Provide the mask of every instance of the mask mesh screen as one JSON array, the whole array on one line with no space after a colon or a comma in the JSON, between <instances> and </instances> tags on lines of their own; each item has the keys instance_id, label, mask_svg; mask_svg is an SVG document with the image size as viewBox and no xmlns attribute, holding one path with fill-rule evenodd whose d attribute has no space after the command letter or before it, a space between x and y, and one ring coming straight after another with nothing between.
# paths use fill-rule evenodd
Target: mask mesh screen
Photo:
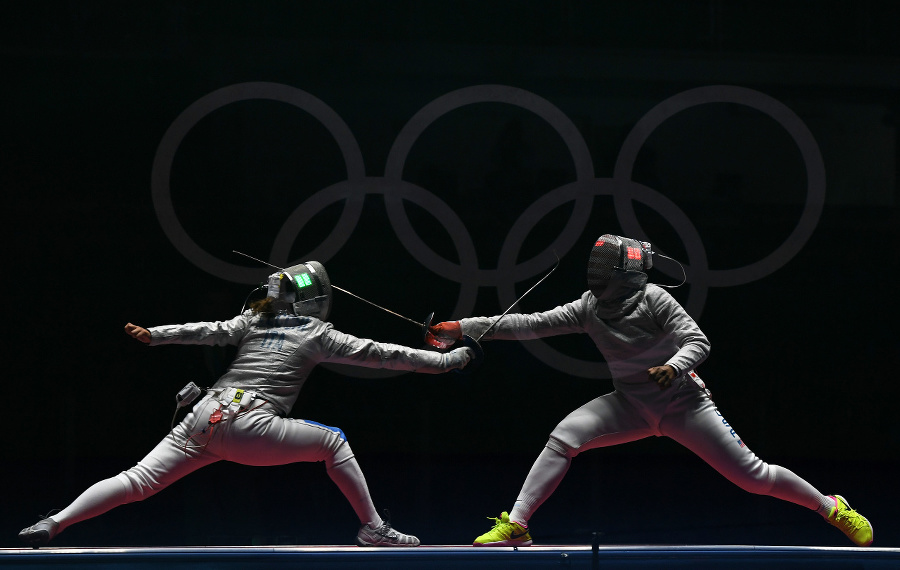
<instances>
[{"instance_id":1,"label":"mask mesh screen","mask_svg":"<svg viewBox=\"0 0 900 570\"><path fill-rule=\"evenodd\" d=\"M620 253L619 248L621 241L617 236L605 234L599 238L592 249L589 259L587 277L589 287L594 294L598 296L604 290L620 261Z\"/></svg>"}]
</instances>

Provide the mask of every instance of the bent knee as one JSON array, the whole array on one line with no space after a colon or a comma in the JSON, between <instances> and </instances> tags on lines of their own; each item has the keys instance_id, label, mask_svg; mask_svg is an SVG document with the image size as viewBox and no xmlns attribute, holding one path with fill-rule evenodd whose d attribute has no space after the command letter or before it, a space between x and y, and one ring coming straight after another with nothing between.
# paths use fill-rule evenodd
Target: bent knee
<instances>
[{"instance_id":1,"label":"bent knee","mask_svg":"<svg viewBox=\"0 0 900 570\"><path fill-rule=\"evenodd\" d=\"M337 466L355 457L347 440L345 433L339 428L324 425L313 422L307 422L324 429L326 435L321 441L319 449L319 456L316 460L325 462L327 470Z\"/></svg>"},{"instance_id":2,"label":"bent knee","mask_svg":"<svg viewBox=\"0 0 900 570\"><path fill-rule=\"evenodd\" d=\"M334 445L330 446L330 454L326 457L324 459L327 469L331 469L353 459L354 455L351 448L345 438L342 437L336 440Z\"/></svg>"},{"instance_id":3,"label":"bent knee","mask_svg":"<svg viewBox=\"0 0 900 570\"><path fill-rule=\"evenodd\" d=\"M565 442L551 434L545 447L567 458L574 458L579 452L579 450L565 443Z\"/></svg>"}]
</instances>

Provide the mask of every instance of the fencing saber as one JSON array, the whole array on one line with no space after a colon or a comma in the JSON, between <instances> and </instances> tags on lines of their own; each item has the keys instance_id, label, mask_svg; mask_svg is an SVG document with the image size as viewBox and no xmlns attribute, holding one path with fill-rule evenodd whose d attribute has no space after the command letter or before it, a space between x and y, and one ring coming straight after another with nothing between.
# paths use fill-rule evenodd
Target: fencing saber
<instances>
[{"instance_id":1,"label":"fencing saber","mask_svg":"<svg viewBox=\"0 0 900 570\"><path fill-rule=\"evenodd\" d=\"M479 341L528 294L550 276L558 267L560 263L560 258L554 253L557 258L556 264L549 272L512 303L507 310L494 320L488 328L479 335L477 339L465 334L462 337L461 341L462 345L470 349L474 352L475 356L468 364L465 368L452 371L457 374L466 375L471 374L480 367L484 359L484 352Z\"/></svg>"},{"instance_id":2,"label":"fencing saber","mask_svg":"<svg viewBox=\"0 0 900 570\"><path fill-rule=\"evenodd\" d=\"M508 309L492 322L490 326L485 331L481 333L477 339L472 339L476 342L480 341L483 336L488 332L505 316L526 296L535 288L550 276L558 267L560 263L560 260L557 254L557 261L553 268L543 277L510 305ZM555 251L553 255L556 255Z\"/></svg>"},{"instance_id":3,"label":"fencing saber","mask_svg":"<svg viewBox=\"0 0 900 570\"><path fill-rule=\"evenodd\" d=\"M427 333L434 316L434 312L431 312L423 322L419 322L379 305L331 283L330 286L335 289L358 299L375 307L422 328L423 332L423 340ZM233 252L281 271L285 271L285 269L236 250L232 250Z\"/></svg>"},{"instance_id":4,"label":"fencing saber","mask_svg":"<svg viewBox=\"0 0 900 570\"><path fill-rule=\"evenodd\" d=\"M375 307L422 328L423 341L433 320L434 314L433 310L422 323L418 322L363 298L351 292L331 284L331 287L356 298Z\"/></svg>"}]
</instances>

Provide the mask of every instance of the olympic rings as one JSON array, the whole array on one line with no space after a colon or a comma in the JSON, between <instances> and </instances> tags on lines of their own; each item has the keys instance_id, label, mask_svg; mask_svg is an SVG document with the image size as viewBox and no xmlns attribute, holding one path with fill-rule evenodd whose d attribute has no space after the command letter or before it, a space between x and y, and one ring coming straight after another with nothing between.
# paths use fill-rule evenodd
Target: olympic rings
<instances>
[{"instance_id":1,"label":"olympic rings","mask_svg":"<svg viewBox=\"0 0 900 570\"><path fill-rule=\"evenodd\" d=\"M346 124L332 109L310 94L280 83L254 82L227 86L200 98L177 117L161 139L153 164L151 186L154 207L163 230L176 248L197 267L221 278L240 283L257 283L261 269L235 265L216 258L196 244L179 222L172 203L169 187L173 160L184 137L203 117L230 103L255 99L275 100L300 108L319 120L335 138L347 167L347 178L306 198L288 217L275 238L270 257L271 263L287 267L292 244L306 223L327 206L343 200L345 208L331 233L301 258L327 261L345 245L360 218L366 194L382 194L391 226L405 248L420 265L442 277L460 283L461 290L452 318L471 315L479 287L496 287L503 307L516 300L514 285L543 273L562 255L573 248L588 225L594 196L611 196L625 236L646 236L636 217L632 202L638 201L664 216L682 239L688 256L686 269L691 286L685 309L697 318L702 311L709 287L741 285L763 278L784 265L802 249L816 227L824 205L825 184L824 163L815 140L802 120L781 102L755 90L732 86L708 86L684 91L658 104L638 121L623 143L611 179L596 179L588 146L575 125L563 112L548 101L528 91L504 85L479 85L453 91L435 99L415 114L400 131L387 157L384 177L367 177L358 143ZM705 247L695 226L675 203L654 190L630 180L637 154L654 130L672 116L693 106L723 102L741 104L765 113L783 127L798 146L807 171L807 195L802 216L784 243L764 259L738 269L718 270L709 268ZM403 169L411 150L424 131L443 115L465 106L483 102L504 103L525 109L546 121L561 138L573 158L576 180L544 194L527 207L510 229L501 247L497 270L480 269L474 243L462 219L439 196L403 179ZM445 225L461 261L457 264L441 257L419 238L404 211L403 200L417 204ZM575 206L563 231L548 247L530 259L516 262L525 239L548 212L571 201ZM604 362L590 362L568 357L538 340L522 344L538 359L552 367L583 378L610 378ZM353 376L371 376L374 371L341 369Z\"/></svg>"},{"instance_id":2,"label":"olympic rings","mask_svg":"<svg viewBox=\"0 0 900 570\"><path fill-rule=\"evenodd\" d=\"M745 284L759 279L770 274L793 258L806 243L817 225L825 202L825 173L824 162L815 139L800 118L784 105L771 97L747 88L720 85L703 87L685 91L662 102L646 114L635 126L624 142L614 172L614 179L628 181L638 152L650 133L664 121L680 111L703 103L722 102L742 104L759 110L777 121L791 136L797 144L805 163L807 174L807 198L805 208L795 229L782 245L766 258L743 268L727 270L712 270L704 263L699 271L706 280L708 286L731 286ZM617 214L622 218L623 229L627 235L648 235L642 229L636 218L628 196L625 192L617 192L614 201ZM690 244L686 244L689 252L694 251ZM699 242L692 247L703 248Z\"/></svg>"},{"instance_id":3,"label":"olympic rings","mask_svg":"<svg viewBox=\"0 0 900 570\"><path fill-rule=\"evenodd\" d=\"M204 271L228 280L243 283L256 283L259 278L259 270L231 264L213 257L195 243L179 222L170 196L170 175L176 151L187 133L203 118L220 107L243 100L264 99L284 102L305 110L321 121L337 141L347 166L349 182L357 182L365 178L365 169L362 156L355 137L340 117L324 103L304 91L281 84L259 82L236 84L219 89L199 99L178 116L163 136L154 159L151 177L152 199L160 223L168 238L185 257ZM346 208L326 242L333 242L330 249L315 252L319 259L325 260L345 243L351 232L347 230L355 226L362 212L364 194L358 184L348 187L355 190L347 194L335 193L335 199L347 199ZM285 224L278 236L287 238L296 225L305 221L301 210L305 204L301 205ZM323 190L311 199L314 205L326 206L330 204L327 192ZM270 262L287 266L286 259L274 257L274 252L286 252L290 247L280 247L277 242Z\"/></svg>"}]
</instances>

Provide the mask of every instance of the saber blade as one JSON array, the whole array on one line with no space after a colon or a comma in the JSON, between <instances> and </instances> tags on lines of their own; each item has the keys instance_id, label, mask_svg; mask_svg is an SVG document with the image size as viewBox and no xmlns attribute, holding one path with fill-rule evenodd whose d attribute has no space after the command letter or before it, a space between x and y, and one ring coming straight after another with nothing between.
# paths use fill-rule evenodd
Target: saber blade
<instances>
[{"instance_id":1,"label":"saber blade","mask_svg":"<svg viewBox=\"0 0 900 570\"><path fill-rule=\"evenodd\" d=\"M236 250L232 250L233 252L263 264L268 266L279 270L284 271L284 268L274 265L270 263L254 257L242 252Z\"/></svg>"},{"instance_id":2,"label":"saber blade","mask_svg":"<svg viewBox=\"0 0 900 570\"><path fill-rule=\"evenodd\" d=\"M423 337L431 323L434 314L433 311L424 322L419 322L395 312L366 299L331 283L331 287L342 292L358 299L375 307L402 319L414 324L419 328L424 328ZM239 251L233 249L233 252L263 264L281 271L285 271L285 269Z\"/></svg>"},{"instance_id":3,"label":"saber blade","mask_svg":"<svg viewBox=\"0 0 900 570\"><path fill-rule=\"evenodd\" d=\"M331 287L356 298L377 308L389 313L402 319L410 322L417 325L417 327L421 327L422 323L407 317L388 309L368 300L357 295L349 291L339 287L332 284Z\"/></svg>"},{"instance_id":4,"label":"saber blade","mask_svg":"<svg viewBox=\"0 0 900 570\"><path fill-rule=\"evenodd\" d=\"M476 343L488 332L522 300L526 296L535 288L550 276L558 267L560 263L559 257L557 255L557 261L553 268L543 277L518 298L514 302L510 307L496 319L494 321L477 339L474 339Z\"/></svg>"}]
</instances>

